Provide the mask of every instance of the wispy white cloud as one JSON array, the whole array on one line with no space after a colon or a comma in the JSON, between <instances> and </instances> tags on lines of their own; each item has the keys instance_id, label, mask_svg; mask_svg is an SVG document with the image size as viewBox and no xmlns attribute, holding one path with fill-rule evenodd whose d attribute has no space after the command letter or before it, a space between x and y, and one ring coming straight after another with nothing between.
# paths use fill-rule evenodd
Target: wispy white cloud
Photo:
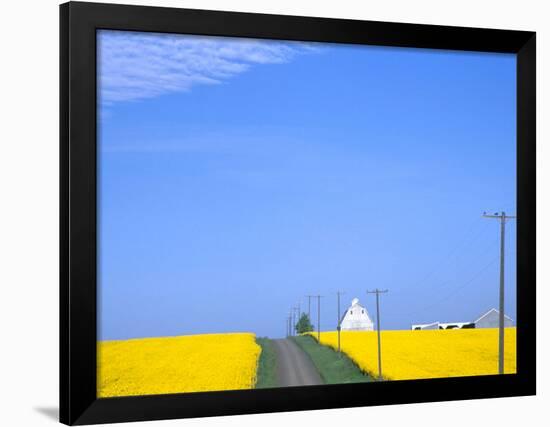
<instances>
[{"instance_id":1,"label":"wispy white cloud","mask_svg":"<svg viewBox=\"0 0 550 427\"><path fill-rule=\"evenodd\" d=\"M99 90L100 102L105 105L121 101L130 101L150 98L169 93L189 91L193 86L218 84L257 65L286 63L298 54L318 50L313 44L304 43L235 38L131 32L101 30L98 35L98 52Z\"/></svg>"}]
</instances>

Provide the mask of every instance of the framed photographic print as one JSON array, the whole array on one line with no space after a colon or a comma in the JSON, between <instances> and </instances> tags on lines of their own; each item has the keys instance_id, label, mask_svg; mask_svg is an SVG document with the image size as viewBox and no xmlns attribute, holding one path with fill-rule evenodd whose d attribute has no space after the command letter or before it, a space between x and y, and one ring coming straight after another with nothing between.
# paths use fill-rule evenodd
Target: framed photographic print
<instances>
[{"instance_id":1,"label":"framed photographic print","mask_svg":"<svg viewBox=\"0 0 550 427\"><path fill-rule=\"evenodd\" d=\"M61 133L61 308L60 413L63 424L84 424L527 395L535 392L535 32L71 2L60 6Z\"/></svg>"}]
</instances>

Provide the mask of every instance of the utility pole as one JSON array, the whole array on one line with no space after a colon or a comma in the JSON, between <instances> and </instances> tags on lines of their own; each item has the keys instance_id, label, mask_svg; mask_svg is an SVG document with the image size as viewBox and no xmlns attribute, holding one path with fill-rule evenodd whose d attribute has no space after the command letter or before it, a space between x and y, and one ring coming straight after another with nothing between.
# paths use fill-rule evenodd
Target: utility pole
<instances>
[{"instance_id":1,"label":"utility pole","mask_svg":"<svg viewBox=\"0 0 550 427\"><path fill-rule=\"evenodd\" d=\"M377 319L377 323L378 345L378 362L379 380L382 380L382 371L381 348L381 324L380 320L379 299L379 295L382 293L387 293L389 290L382 290L376 289L373 291L367 291L367 294L376 294L376 301Z\"/></svg>"},{"instance_id":2,"label":"utility pole","mask_svg":"<svg viewBox=\"0 0 550 427\"><path fill-rule=\"evenodd\" d=\"M295 318L295 307L291 307L292 324L291 325L291 336L294 336L295 332L296 319Z\"/></svg>"},{"instance_id":3,"label":"utility pole","mask_svg":"<svg viewBox=\"0 0 550 427\"><path fill-rule=\"evenodd\" d=\"M292 317L289 313L289 316L287 318L287 336L288 338L291 334L291 325Z\"/></svg>"},{"instance_id":4,"label":"utility pole","mask_svg":"<svg viewBox=\"0 0 550 427\"><path fill-rule=\"evenodd\" d=\"M338 351L341 356L341 324L340 303L340 296L344 294L346 294L345 293L341 291L337 291L337 307L338 305L337 312L338 317L337 321L337 325L338 343Z\"/></svg>"},{"instance_id":5,"label":"utility pole","mask_svg":"<svg viewBox=\"0 0 550 427\"><path fill-rule=\"evenodd\" d=\"M507 216L504 211L499 214L489 215L484 212L483 217L487 218L500 219L500 276L499 299L499 370L499 374L504 374L504 301L504 270L505 248L505 224L507 219L515 219L517 216Z\"/></svg>"},{"instance_id":6,"label":"utility pole","mask_svg":"<svg viewBox=\"0 0 550 427\"><path fill-rule=\"evenodd\" d=\"M294 331L293 331L295 336L297 332L296 330L296 327L299 321L299 314L300 310L299 303L297 307L296 305L294 308L296 316L295 318Z\"/></svg>"},{"instance_id":7,"label":"utility pole","mask_svg":"<svg viewBox=\"0 0 550 427\"><path fill-rule=\"evenodd\" d=\"M286 330L285 334L288 339L288 317L285 317L285 326Z\"/></svg>"},{"instance_id":8,"label":"utility pole","mask_svg":"<svg viewBox=\"0 0 550 427\"><path fill-rule=\"evenodd\" d=\"M308 317L311 323L311 298L315 296L312 295L306 295L306 296L308 299Z\"/></svg>"},{"instance_id":9,"label":"utility pole","mask_svg":"<svg viewBox=\"0 0 550 427\"><path fill-rule=\"evenodd\" d=\"M317 310L318 308L317 318L318 322L317 323L317 331L318 341L320 344L320 322L321 310L320 306L321 304L321 300L322 296L320 295L313 296L317 298Z\"/></svg>"}]
</instances>

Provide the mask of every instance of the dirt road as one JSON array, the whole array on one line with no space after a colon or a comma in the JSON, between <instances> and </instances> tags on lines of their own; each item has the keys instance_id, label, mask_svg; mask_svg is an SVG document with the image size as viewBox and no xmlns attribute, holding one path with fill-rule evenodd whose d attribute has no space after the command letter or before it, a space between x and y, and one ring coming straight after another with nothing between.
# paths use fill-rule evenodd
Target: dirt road
<instances>
[{"instance_id":1,"label":"dirt road","mask_svg":"<svg viewBox=\"0 0 550 427\"><path fill-rule=\"evenodd\" d=\"M324 383L322 379L308 356L290 339L278 339L273 341L274 346L277 358L277 369L278 385L281 387L292 386L315 385L319 385Z\"/></svg>"}]
</instances>

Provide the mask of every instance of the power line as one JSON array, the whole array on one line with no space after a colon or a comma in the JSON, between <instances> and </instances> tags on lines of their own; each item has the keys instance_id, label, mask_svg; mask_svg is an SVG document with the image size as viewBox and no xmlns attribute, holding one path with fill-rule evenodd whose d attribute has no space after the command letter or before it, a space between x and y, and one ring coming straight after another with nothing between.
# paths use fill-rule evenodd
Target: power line
<instances>
[{"instance_id":1,"label":"power line","mask_svg":"<svg viewBox=\"0 0 550 427\"><path fill-rule=\"evenodd\" d=\"M407 312L406 314L410 316L414 315L420 311L425 311L447 300L448 298L456 293L470 284L489 268L492 265L497 261L498 257L494 257L489 263L484 265L481 269L477 270L467 281L454 288L447 293L441 298L437 299L436 302L429 303L429 304L417 310ZM497 239L493 241L481 252L486 252L494 246L499 240ZM438 291L444 291L443 286L448 284L455 283L451 280L447 280L439 286Z\"/></svg>"},{"instance_id":2,"label":"power line","mask_svg":"<svg viewBox=\"0 0 550 427\"><path fill-rule=\"evenodd\" d=\"M454 295L459 291L463 289L473 282L478 278L491 266L498 260L498 256L492 259L489 263L485 265L472 276L469 280L457 287L452 290L442 298L439 299L427 306L419 311L424 311L434 307L444 302L449 298Z\"/></svg>"},{"instance_id":3,"label":"power line","mask_svg":"<svg viewBox=\"0 0 550 427\"><path fill-rule=\"evenodd\" d=\"M433 276L436 272L440 271L441 267L448 264L449 261L454 258L455 254L459 253L459 249L464 249L475 242L483 233L484 231L488 229L488 225L483 226L471 239L471 233L475 230L475 225L481 220L477 217L470 225L467 230L465 234L465 238L463 239L451 249L445 257L443 257L441 262L437 263L435 267L431 270L420 280L416 282L413 288L417 288L421 284L426 281Z\"/></svg>"},{"instance_id":4,"label":"power line","mask_svg":"<svg viewBox=\"0 0 550 427\"><path fill-rule=\"evenodd\" d=\"M449 298L468 286L478 278L491 266L498 260L498 256L493 258L486 264L478 270L466 281L461 283L457 286L449 290L449 288L445 289L444 286L453 283L452 279L440 284L438 290L443 291L447 290L449 291L439 298L420 308L413 310L405 312L406 315L411 316L415 316L419 312L423 312L429 310L442 303L448 300Z\"/></svg>"}]
</instances>

